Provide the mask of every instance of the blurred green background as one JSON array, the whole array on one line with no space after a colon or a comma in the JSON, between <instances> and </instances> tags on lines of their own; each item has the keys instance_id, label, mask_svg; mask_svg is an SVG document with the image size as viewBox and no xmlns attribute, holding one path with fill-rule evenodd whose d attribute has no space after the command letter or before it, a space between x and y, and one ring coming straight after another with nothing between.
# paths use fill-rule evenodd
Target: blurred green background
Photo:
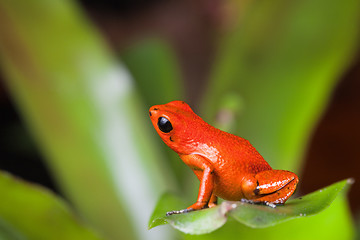
<instances>
[{"instance_id":1,"label":"blurred green background","mask_svg":"<svg viewBox=\"0 0 360 240\"><path fill-rule=\"evenodd\" d=\"M348 177L359 179L360 137L360 73L359 56L360 2L356 0L285 1L281 0L263 1L246 0L240 1L90 1L0 0L0 109L1 113L0 168L26 181L19 180L4 172L0 174L0 239L183 239L198 238L180 234L168 226L147 230L147 222L161 193L170 190L178 193L191 200L196 200L198 182L193 174L176 155L164 145L154 131L148 118L148 107L176 100L185 100L206 121L222 129L248 139L274 168L294 171L301 177L297 195L302 195ZM205 235L199 238L251 239L255 236L266 236L270 239L278 238L280 229L287 229L283 234L310 239L354 239L360 224L360 184L356 181L349 193L349 198L342 197L322 214L260 230L237 226L232 222L213 234ZM45 187L28 183L34 182Z\"/></svg>"}]
</instances>

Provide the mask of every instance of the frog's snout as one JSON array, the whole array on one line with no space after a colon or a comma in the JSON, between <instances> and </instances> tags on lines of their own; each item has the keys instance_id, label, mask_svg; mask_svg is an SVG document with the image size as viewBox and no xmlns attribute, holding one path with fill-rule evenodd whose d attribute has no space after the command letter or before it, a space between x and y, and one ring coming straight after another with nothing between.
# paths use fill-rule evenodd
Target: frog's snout
<instances>
[{"instance_id":1,"label":"frog's snout","mask_svg":"<svg viewBox=\"0 0 360 240\"><path fill-rule=\"evenodd\" d=\"M149 116L152 117L155 112L159 110L159 108L153 106L153 107L150 108L149 112Z\"/></svg>"}]
</instances>

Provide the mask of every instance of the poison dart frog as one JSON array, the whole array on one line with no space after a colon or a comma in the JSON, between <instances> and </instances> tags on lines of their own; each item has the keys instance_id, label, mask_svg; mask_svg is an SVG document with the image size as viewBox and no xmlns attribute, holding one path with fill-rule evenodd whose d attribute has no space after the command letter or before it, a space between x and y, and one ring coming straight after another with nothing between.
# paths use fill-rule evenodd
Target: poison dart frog
<instances>
[{"instance_id":1,"label":"poison dart frog","mask_svg":"<svg viewBox=\"0 0 360 240\"><path fill-rule=\"evenodd\" d=\"M176 152L184 163L190 167L200 181L198 196L196 203L183 210L168 212L168 215L187 212L216 206L218 197L226 200L235 201L244 200L253 203L261 203L273 206L280 204L284 204L287 200L294 192L299 181L297 175L292 172L284 170L273 170L270 166L248 140L242 138L220 130L208 124L192 111L189 105L182 101L173 101L166 104L152 106L149 111L150 118L154 127L161 138L170 148Z\"/></svg>"}]
</instances>

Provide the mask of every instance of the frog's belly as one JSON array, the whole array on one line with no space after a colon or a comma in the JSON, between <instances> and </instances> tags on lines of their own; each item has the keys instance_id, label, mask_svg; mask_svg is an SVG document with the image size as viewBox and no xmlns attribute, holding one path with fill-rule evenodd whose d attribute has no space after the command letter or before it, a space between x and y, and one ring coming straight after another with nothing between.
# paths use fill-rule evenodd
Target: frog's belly
<instances>
[{"instance_id":1,"label":"frog's belly","mask_svg":"<svg viewBox=\"0 0 360 240\"><path fill-rule=\"evenodd\" d=\"M241 184L243 179L243 175L241 174L229 174L231 173L224 174L216 173L215 171L214 182L214 191L215 195L226 200L237 201L241 200L244 196L242 192Z\"/></svg>"}]
</instances>

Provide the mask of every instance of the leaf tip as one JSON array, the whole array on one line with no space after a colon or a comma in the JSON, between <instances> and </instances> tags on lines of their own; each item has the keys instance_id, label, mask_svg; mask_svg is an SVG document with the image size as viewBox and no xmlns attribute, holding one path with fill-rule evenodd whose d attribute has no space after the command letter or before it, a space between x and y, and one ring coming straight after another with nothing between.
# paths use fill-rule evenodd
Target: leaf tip
<instances>
[{"instance_id":1,"label":"leaf tip","mask_svg":"<svg viewBox=\"0 0 360 240\"><path fill-rule=\"evenodd\" d=\"M355 183L355 179L353 178L348 178L347 180L347 184L351 185Z\"/></svg>"},{"instance_id":2,"label":"leaf tip","mask_svg":"<svg viewBox=\"0 0 360 240\"><path fill-rule=\"evenodd\" d=\"M166 219L162 218L157 218L153 219L150 223L149 221L148 227L148 231L149 230L155 227L162 225L167 224L167 223Z\"/></svg>"}]
</instances>

